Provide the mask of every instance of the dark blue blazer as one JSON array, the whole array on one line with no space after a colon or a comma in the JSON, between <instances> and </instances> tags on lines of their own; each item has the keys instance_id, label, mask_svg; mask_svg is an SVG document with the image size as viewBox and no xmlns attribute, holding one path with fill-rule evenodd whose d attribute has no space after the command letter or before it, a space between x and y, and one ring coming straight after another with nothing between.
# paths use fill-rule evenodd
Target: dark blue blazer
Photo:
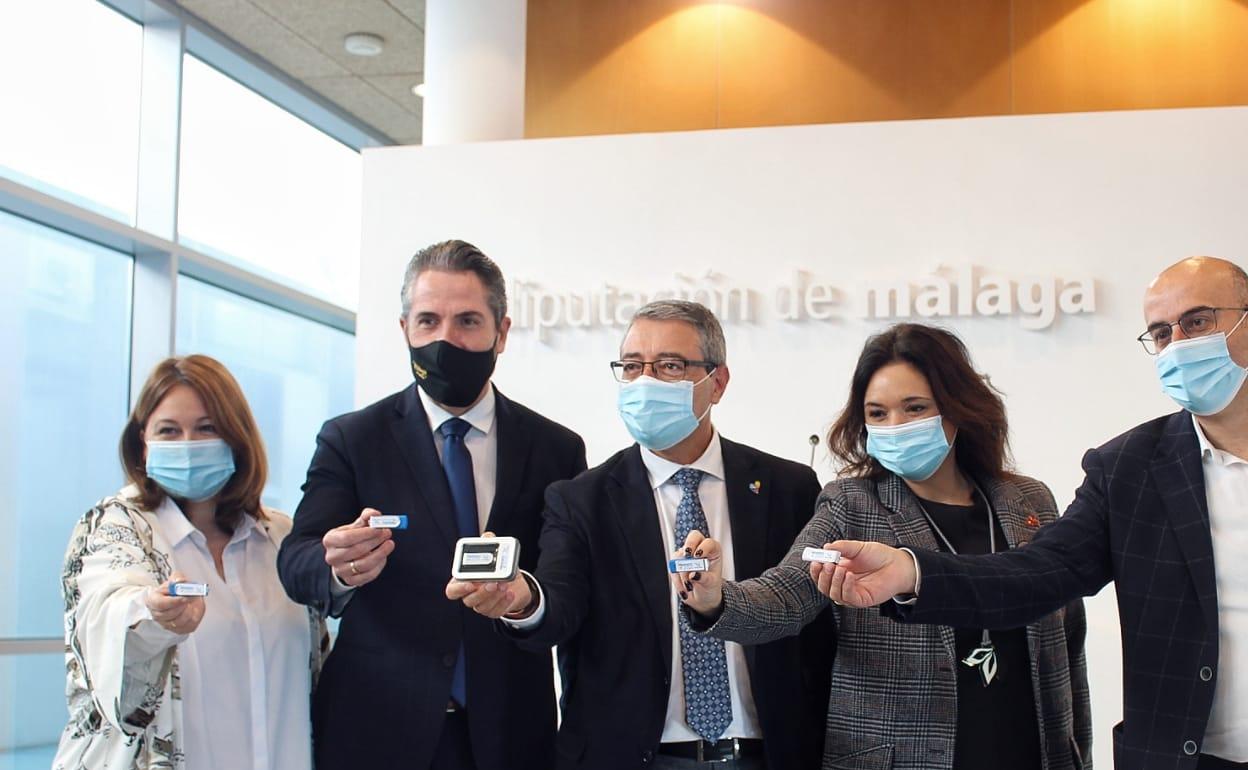
<instances>
[{"instance_id":1,"label":"dark blue blazer","mask_svg":"<svg viewBox=\"0 0 1248 770\"><path fill-rule=\"evenodd\" d=\"M423 770L429 766L443 726L457 650L466 645L469 729L479 770L549 770L553 762L555 710L551 656L523 652L495 633L489 621L444 596L458 533L445 477L415 384L370 406L328 421L320 432L291 534L285 539L278 556L279 577L291 599L328 612L331 577L321 541L327 530L353 521L364 507L410 516L407 530L394 530L395 548L379 578L357 590L342 614L337 640L321 675L313 700L315 759L318 770L403 767ZM544 489L552 482L574 476L586 467L584 442L572 432L495 392L498 445L496 491L487 528L521 540L521 567L536 569Z\"/></svg>"},{"instance_id":2,"label":"dark blue blazer","mask_svg":"<svg viewBox=\"0 0 1248 770\"><path fill-rule=\"evenodd\" d=\"M1217 675L1219 626L1213 555L1200 449L1190 413L1181 412L1140 425L1083 456L1084 479L1072 504L1058 521L1043 528L1029 546L992 556L964 557L916 551L921 572L920 599L909 607L887 603L883 609L905 620L966 627L1013 628L1052 612L1076 597L1093 595L1112 579L1117 593L1123 648L1124 720L1113 729L1115 766L1123 770L1190 770L1195 767L1209 716Z\"/></svg>"},{"instance_id":3,"label":"dark blue blazer","mask_svg":"<svg viewBox=\"0 0 1248 770\"><path fill-rule=\"evenodd\" d=\"M665 561L672 535L661 531L654 496L638 447L634 445L571 481L556 483L548 490L541 556L536 573L547 603L543 623L532 631L518 632L499 627L527 649L543 650L557 644L563 684L562 713L554 768L561 770L637 770L652 764L665 722L673 657L672 592ZM832 614L825 612L798 636L745 648L750 683L763 733L768 765L772 770L817 769L821 757L834 639ZM812 469L721 438L736 577L750 579L779 562L812 515L820 487Z\"/></svg>"}]
</instances>

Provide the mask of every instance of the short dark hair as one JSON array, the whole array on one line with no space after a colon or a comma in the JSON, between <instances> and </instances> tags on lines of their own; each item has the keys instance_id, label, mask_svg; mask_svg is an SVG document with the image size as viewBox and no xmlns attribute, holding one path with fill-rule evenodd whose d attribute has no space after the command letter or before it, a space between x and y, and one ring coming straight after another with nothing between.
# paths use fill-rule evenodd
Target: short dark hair
<instances>
[{"instance_id":1,"label":"short dark hair","mask_svg":"<svg viewBox=\"0 0 1248 770\"><path fill-rule=\"evenodd\" d=\"M267 463L261 434L239 384L224 365L209 356L194 353L186 356L166 358L156 366L143 386L121 436L120 453L124 474L138 489L143 509L153 511L165 500L166 494L146 473L144 433L149 418L172 389L178 385L187 385L198 394L218 434L232 450L236 470L217 497L216 522L225 532L233 532L245 513L263 521L266 516L260 503L267 476Z\"/></svg>"},{"instance_id":2,"label":"short dark hair","mask_svg":"<svg viewBox=\"0 0 1248 770\"><path fill-rule=\"evenodd\" d=\"M954 450L959 466L974 478L991 479L1009 476L1012 464L1008 442L1008 427L1004 403L999 392L974 369L968 352L962 341L950 331L922 324L902 323L870 338L862 350L852 377L849 399L827 436L829 450L844 464L840 475L879 478L888 472L867 453L864 399L869 382L880 368L894 362L910 363L925 377L942 416L955 424L958 429Z\"/></svg>"},{"instance_id":3,"label":"short dark hair","mask_svg":"<svg viewBox=\"0 0 1248 770\"><path fill-rule=\"evenodd\" d=\"M402 314L406 319L411 307L411 288L420 274L429 270L438 270L448 272L470 272L476 275L487 290L487 297L496 325L501 324L507 312L506 284L502 272L494 262L475 246L463 240L448 240L433 244L417 252L409 261L405 271L401 292Z\"/></svg>"}]
</instances>

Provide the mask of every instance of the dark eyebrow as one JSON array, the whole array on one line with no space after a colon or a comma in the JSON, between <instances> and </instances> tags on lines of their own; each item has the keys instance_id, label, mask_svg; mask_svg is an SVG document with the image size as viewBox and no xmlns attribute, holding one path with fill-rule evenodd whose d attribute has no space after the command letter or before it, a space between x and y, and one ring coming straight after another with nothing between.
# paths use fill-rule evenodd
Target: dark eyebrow
<instances>
[{"instance_id":1,"label":"dark eyebrow","mask_svg":"<svg viewBox=\"0 0 1248 770\"><path fill-rule=\"evenodd\" d=\"M921 401L933 400L932 397L924 396L909 396L902 399L903 404L915 401ZM867 401L864 406L870 407L873 406L883 408L883 405L876 402Z\"/></svg>"},{"instance_id":2,"label":"dark eyebrow","mask_svg":"<svg viewBox=\"0 0 1248 770\"><path fill-rule=\"evenodd\" d=\"M1201 305L1187 309L1178 316L1181 318L1196 312L1214 310L1213 306ZM1170 324L1164 321L1159 321L1151 324L1146 328L1150 331L1163 327L1170 326Z\"/></svg>"}]
</instances>

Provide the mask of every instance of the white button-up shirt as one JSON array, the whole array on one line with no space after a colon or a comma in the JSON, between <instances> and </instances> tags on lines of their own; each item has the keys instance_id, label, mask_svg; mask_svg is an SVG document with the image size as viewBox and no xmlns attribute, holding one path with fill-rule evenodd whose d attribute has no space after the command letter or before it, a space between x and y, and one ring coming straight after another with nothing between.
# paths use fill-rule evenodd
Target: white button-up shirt
<instances>
[{"instance_id":1,"label":"white button-up shirt","mask_svg":"<svg viewBox=\"0 0 1248 770\"><path fill-rule=\"evenodd\" d=\"M167 497L156 512L156 525L171 548L171 566L192 581L209 585L204 617L197 629L178 643L182 704L182 738L186 770L220 770L224 768L303 770L311 766L310 673L311 636L307 609L288 599L277 577L276 559L279 542L290 531L290 518L274 514L269 533L250 516L244 516L223 552L224 579L218 574L204 534L195 528L173 501Z\"/></svg>"},{"instance_id":2,"label":"white button-up shirt","mask_svg":"<svg viewBox=\"0 0 1248 770\"><path fill-rule=\"evenodd\" d=\"M725 474L720 437L716 431L703 455L686 467L665 459L645 448L641 448L641 455L654 495L664 550L661 555L665 564L679 543L675 542L676 515L684 491L673 478L682 468L688 467L703 471L698 494L710 534L722 547L722 578L726 581L735 580L735 568ZM733 719L723 734L722 738L762 738L743 648L738 643L726 642L725 646ZM672 623L672 674L662 742L696 741L702 738L687 724L682 661L678 622L679 598L673 589L669 592Z\"/></svg>"},{"instance_id":3,"label":"white button-up shirt","mask_svg":"<svg viewBox=\"0 0 1248 770\"><path fill-rule=\"evenodd\" d=\"M1198 421L1193 418L1200 446L1213 549L1218 603L1219 655L1213 703L1201 752L1234 762L1248 762L1248 612L1248 465L1248 461L1214 447L1208 441Z\"/></svg>"}]
</instances>

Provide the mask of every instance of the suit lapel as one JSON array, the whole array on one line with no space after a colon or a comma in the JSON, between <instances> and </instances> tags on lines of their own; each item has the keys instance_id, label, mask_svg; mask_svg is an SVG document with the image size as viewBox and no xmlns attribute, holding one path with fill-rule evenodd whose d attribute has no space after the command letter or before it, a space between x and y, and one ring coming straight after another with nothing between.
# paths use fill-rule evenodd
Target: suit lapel
<instances>
[{"instance_id":1,"label":"suit lapel","mask_svg":"<svg viewBox=\"0 0 1248 770\"><path fill-rule=\"evenodd\" d=\"M1027 526L1028 515L1035 515L1028 507L1017 487L1004 480L993 480L986 482L977 482L991 505L997 521L1000 525L1006 538L1008 548L1013 549L1030 541L1036 532Z\"/></svg>"},{"instance_id":2,"label":"suit lapel","mask_svg":"<svg viewBox=\"0 0 1248 770\"><path fill-rule=\"evenodd\" d=\"M412 384L397 403L395 418L391 425L392 435L412 474L411 482L417 497L421 499L449 545L452 549L458 537L458 528L454 516L449 489L434 443L427 416L417 392L417 386Z\"/></svg>"},{"instance_id":3,"label":"suit lapel","mask_svg":"<svg viewBox=\"0 0 1248 770\"><path fill-rule=\"evenodd\" d=\"M522 418L506 398L495 389L495 428L497 433L496 484L494 497L487 522L487 529L496 533L506 530L509 518L514 509L514 502L521 488L532 442L531 433L526 430Z\"/></svg>"},{"instance_id":4,"label":"suit lapel","mask_svg":"<svg viewBox=\"0 0 1248 770\"><path fill-rule=\"evenodd\" d=\"M1028 505L1017 486L1004 480L995 479L977 482L990 503L1005 536L1009 550L1029 543L1036 533L1038 527L1028 526L1029 517L1034 517L1038 523L1038 516ZM1030 659L1036 661L1041 647L1041 631L1046 621L1042 618L1032 622L1024 628ZM1041 692L1040 667L1032 664L1029 669L1033 692Z\"/></svg>"},{"instance_id":5,"label":"suit lapel","mask_svg":"<svg viewBox=\"0 0 1248 770\"><path fill-rule=\"evenodd\" d=\"M608 497L615 511L614 518L621 528L637 573L646 605L650 611L664 663L663 670L670 671L673 657L672 644L671 589L664 557L668 545L660 528L654 492L651 486L638 448L635 444L623 456L611 474L612 484L608 486Z\"/></svg>"},{"instance_id":6,"label":"suit lapel","mask_svg":"<svg viewBox=\"0 0 1248 770\"><path fill-rule=\"evenodd\" d=\"M1189 412L1179 412L1170 418L1149 469L1194 582L1194 586L1210 628L1217 629L1216 584L1210 526L1199 442Z\"/></svg>"},{"instance_id":7,"label":"suit lapel","mask_svg":"<svg viewBox=\"0 0 1248 770\"><path fill-rule=\"evenodd\" d=\"M725 471L725 479L734 563L735 579L742 580L756 577L766 569L766 542L771 481L769 469L754 458L742 446L721 438L721 448Z\"/></svg>"},{"instance_id":8,"label":"suit lapel","mask_svg":"<svg viewBox=\"0 0 1248 770\"><path fill-rule=\"evenodd\" d=\"M886 511L898 545L933 551L940 550L934 534L919 506L918 500L901 478L894 474L890 473L877 482L877 494ZM951 659L956 659L955 637L952 627L941 624L938 629L947 652Z\"/></svg>"}]
</instances>

